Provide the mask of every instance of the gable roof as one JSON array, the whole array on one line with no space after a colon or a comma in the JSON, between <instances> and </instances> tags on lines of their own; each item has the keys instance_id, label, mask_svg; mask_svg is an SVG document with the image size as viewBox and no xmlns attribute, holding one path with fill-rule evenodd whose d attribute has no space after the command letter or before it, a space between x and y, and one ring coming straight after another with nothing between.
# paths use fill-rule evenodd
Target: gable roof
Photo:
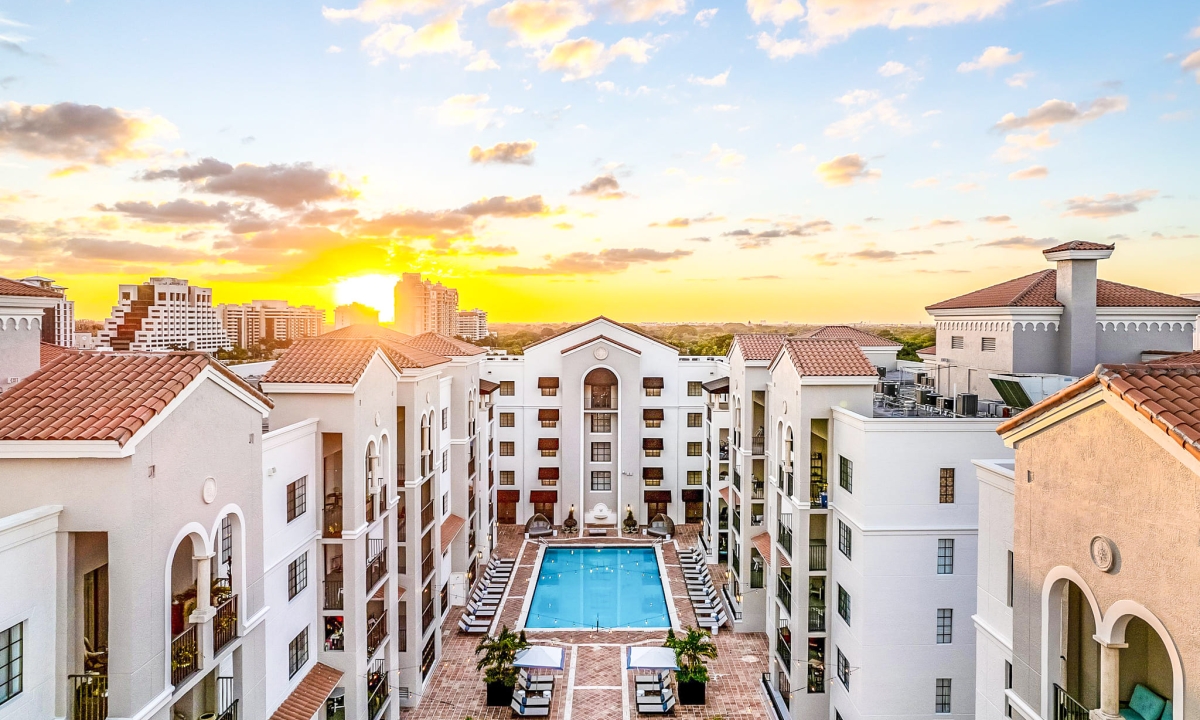
<instances>
[{"instance_id":1,"label":"gable roof","mask_svg":"<svg viewBox=\"0 0 1200 720\"><path fill-rule=\"evenodd\" d=\"M878 336L847 325L826 325L802 334L798 337L826 339L846 339L851 340L861 347L902 347L901 343Z\"/></svg>"},{"instance_id":2,"label":"gable roof","mask_svg":"<svg viewBox=\"0 0 1200 720\"><path fill-rule=\"evenodd\" d=\"M67 348L52 343L40 342L40 366L44 366L63 355L79 353L81 351L71 348Z\"/></svg>"},{"instance_id":3,"label":"gable roof","mask_svg":"<svg viewBox=\"0 0 1200 720\"><path fill-rule=\"evenodd\" d=\"M998 307L1063 307L1056 297L1056 269L1047 269L927 306L927 310L989 308ZM1199 301L1101 279L1097 280L1097 307L1200 307Z\"/></svg>"},{"instance_id":4,"label":"gable roof","mask_svg":"<svg viewBox=\"0 0 1200 720\"><path fill-rule=\"evenodd\" d=\"M526 351L530 348L566 334L578 329L599 321L604 321L622 328L628 331L678 352L678 348L648 334L638 329L613 320L605 316L601 315L586 321L567 328L559 332L535 342L525 347Z\"/></svg>"},{"instance_id":5,"label":"gable roof","mask_svg":"<svg viewBox=\"0 0 1200 720\"><path fill-rule=\"evenodd\" d=\"M433 332L425 332L403 342L407 345L431 353L447 357L473 356L486 353L486 349L462 340Z\"/></svg>"},{"instance_id":6,"label":"gable roof","mask_svg":"<svg viewBox=\"0 0 1200 720\"><path fill-rule=\"evenodd\" d=\"M412 336L375 324L365 323L357 323L324 333L318 336L322 338L343 339L372 338L394 342L401 343L411 340Z\"/></svg>"},{"instance_id":7,"label":"gable roof","mask_svg":"<svg viewBox=\"0 0 1200 720\"><path fill-rule=\"evenodd\" d=\"M55 291L25 284L21 282L7 278L0 277L0 296L42 297L43 298L63 298L62 293Z\"/></svg>"},{"instance_id":8,"label":"gable roof","mask_svg":"<svg viewBox=\"0 0 1200 720\"><path fill-rule=\"evenodd\" d=\"M863 376L878 377L878 371L854 341L846 339L790 338L785 341L781 350L786 352L801 376L831 377L836 376Z\"/></svg>"},{"instance_id":9,"label":"gable roof","mask_svg":"<svg viewBox=\"0 0 1200 720\"><path fill-rule=\"evenodd\" d=\"M604 341L622 348L635 354L640 355L642 351L603 335L598 335L589 339L569 347L562 350L561 354L566 354L597 341Z\"/></svg>"},{"instance_id":10,"label":"gable roof","mask_svg":"<svg viewBox=\"0 0 1200 720\"><path fill-rule=\"evenodd\" d=\"M739 348L744 359L748 361L769 361L774 359L783 343L789 336L782 334L766 333L758 334L735 334L729 350L731 354L735 346Z\"/></svg>"},{"instance_id":11,"label":"gable roof","mask_svg":"<svg viewBox=\"0 0 1200 720\"><path fill-rule=\"evenodd\" d=\"M1179 362L1178 358L1170 358L1151 364L1100 364L1092 374L1038 403L998 427L997 432L1004 435L1036 419L1060 404L1082 394L1097 385L1114 394L1147 419L1190 454L1200 461L1200 363ZM1200 353L1188 353L1194 358Z\"/></svg>"},{"instance_id":12,"label":"gable roof","mask_svg":"<svg viewBox=\"0 0 1200 720\"><path fill-rule=\"evenodd\" d=\"M926 347L914 351L919 355L932 357L936 355L937 350L936 345Z\"/></svg>"},{"instance_id":13,"label":"gable roof","mask_svg":"<svg viewBox=\"0 0 1200 720\"><path fill-rule=\"evenodd\" d=\"M207 368L216 371L270 409L271 401L208 355L198 352L175 352L164 354L136 353L87 353L67 352L24 379L0 396L0 440L19 441L81 440L114 441L122 446L166 407Z\"/></svg>"},{"instance_id":14,"label":"gable roof","mask_svg":"<svg viewBox=\"0 0 1200 720\"><path fill-rule=\"evenodd\" d=\"M358 382L376 351L382 352L396 369L414 368L419 369L449 362L447 358L399 343L389 342L370 337L354 338L332 338L325 335L312 338L305 338L295 341L260 381L262 383L295 383L352 385Z\"/></svg>"},{"instance_id":15,"label":"gable roof","mask_svg":"<svg viewBox=\"0 0 1200 720\"><path fill-rule=\"evenodd\" d=\"M311 720L316 714L343 677L343 672L318 661L284 700L271 716L271 720Z\"/></svg>"}]
</instances>

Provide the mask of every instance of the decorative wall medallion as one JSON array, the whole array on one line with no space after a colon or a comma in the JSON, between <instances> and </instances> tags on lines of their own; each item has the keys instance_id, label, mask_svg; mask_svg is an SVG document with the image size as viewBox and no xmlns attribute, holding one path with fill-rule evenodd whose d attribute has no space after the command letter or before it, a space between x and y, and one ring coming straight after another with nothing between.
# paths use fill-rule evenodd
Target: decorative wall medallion
<instances>
[{"instance_id":1,"label":"decorative wall medallion","mask_svg":"<svg viewBox=\"0 0 1200 720\"><path fill-rule=\"evenodd\" d=\"M209 477L204 480L202 487L202 499L206 504L210 504L214 502L216 495L216 487L215 478Z\"/></svg>"},{"instance_id":2,"label":"decorative wall medallion","mask_svg":"<svg viewBox=\"0 0 1200 720\"><path fill-rule=\"evenodd\" d=\"M603 347L596 347L593 352L594 357L598 360L605 360L608 356L608 350Z\"/></svg>"},{"instance_id":3,"label":"decorative wall medallion","mask_svg":"<svg viewBox=\"0 0 1200 720\"><path fill-rule=\"evenodd\" d=\"M785 400L782 404L782 413L785 414L787 413L787 403Z\"/></svg>"},{"instance_id":4,"label":"decorative wall medallion","mask_svg":"<svg viewBox=\"0 0 1200 720\"><path fill-rule=\"evenodd\" d=\"M380 426L381 422L381 417L379 412L377 412L374 417L374 423L376 427Z\"/></svg>"},{"instance_id":5,"label":"decorative wall medallion","mask_svg":"<svg viewBox=\"0 0 1200 720\"><path fill-rule=\"evenodd\" d=\"M431 400L431 393L427 392L425 398L426 403L429 403Z\"/></svg>"},{"instance_id":6,"label":"decorative wall medallion","mask_svg":"<svg viewBox=\"0 0 1200 720\"><path fill-rule=\"evenodd\" d=\"M1092 539L1090 547L1091 556L1096 566L1103 572L1110 572L1114 569L1116 549L1112 541L1105 537L1101 536L1097 536Z\"/></svg>"}]
</instances>

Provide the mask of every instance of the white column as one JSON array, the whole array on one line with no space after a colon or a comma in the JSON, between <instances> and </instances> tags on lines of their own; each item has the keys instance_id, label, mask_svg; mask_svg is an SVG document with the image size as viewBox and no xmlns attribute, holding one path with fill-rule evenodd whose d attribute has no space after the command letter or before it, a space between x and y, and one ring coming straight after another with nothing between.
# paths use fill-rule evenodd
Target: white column
<instances>
[{"instance_id":1,"label":"white column","mask_svg":"<svg viewBox=\"0 0 1200 720\"><path fill-rule=\"evenodd\" d=\"M215 609L211 604L211 562L213 554L192 557L195 563L197 590L197 605L195 610L188 619L189 622L198 624L208 622L215 614Z\"/></svg>"},{"instance_id":2,"label":"white column","mask_svg":"<svg viewBox=\"0 0 1200 720\"><path fill-rule=\"evenodd\" d=\"M1119 707L1120 682L1119 665L1119 651L1129 646L1123 643L1105 643L1095 638L1100 644L1100 708L1090 712L1091 720L1120 720Z\"/></svg>"}]
</instances>

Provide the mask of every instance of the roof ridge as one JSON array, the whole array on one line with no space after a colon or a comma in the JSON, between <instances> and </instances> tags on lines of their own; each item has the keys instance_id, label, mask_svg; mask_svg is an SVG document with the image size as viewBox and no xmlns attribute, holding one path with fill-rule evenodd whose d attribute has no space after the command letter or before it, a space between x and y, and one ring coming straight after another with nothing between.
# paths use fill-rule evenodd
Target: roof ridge
<instances>
[{"instance_id":1,"label":"roof ridge","mask_svg":"<svg viewBox=\"0 0 1200 720\"><path fill-rule=\"evenodd\" d=\"M1016 294L1010 302L1010 304L1015 304L1026 296L1043 281L1047 278L1049 274L1056 273L1055 269L1045 269L1033 274L1034 279L1020 292Z\"/></svg>"}]
</instances>

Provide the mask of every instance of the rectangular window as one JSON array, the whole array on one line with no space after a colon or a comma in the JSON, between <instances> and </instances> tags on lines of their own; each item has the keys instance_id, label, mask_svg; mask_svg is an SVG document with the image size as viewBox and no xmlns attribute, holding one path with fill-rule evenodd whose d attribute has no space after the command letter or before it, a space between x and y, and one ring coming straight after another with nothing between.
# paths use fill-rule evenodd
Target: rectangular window
<instances>
[{"instance_id":1,"label":"rectangular window","mask_svg":"<svg viewBox=\"0 0 1200 720\"><path fill-rule=\"evenodd\" d=\"M687 471L686 480L686 484L690 486L694 485L697 486L703 484L703 475L702 471Z\"/></svg>"},{"instance_id":2,"label":"rectangular window","mask_svg":"<svg viewBox=\"0 0 1200 720\"><path fill-rule=\"evenodd\" d=\"M841 487L848 492L852 492L853 474L853 462L843 456L839 456L840 467L839 478Z\"/></svg>"},{"instance_id":3,"label":"rectangular window","mask_svg":"<svg viewBox=\"0 0 1200 720\"><path fill-rule=\"evenodd\" d=\"M542 396L548 397L557 395L557 387L541 387L540 390Z\"/></svg>"},{"instance_id":4,"label":"rectangular window","mask_svg":"<svg viewBox=\"0 0 1200 720\"><path fill-rule=\"evenodd\" d=\"M306 476L287 485L286 491L287 515L287 521L289 523L306 512Z\"/></svg>"},{"instance_id":5,"label":"rectangular window","mask_svg":"<svg viewBox=\"0 0 1200 720\"><path fill-rule=\"evenodd\" d=\"M838 647L837 652L837 676L847 690L849 690L850 672L849 661Z\"/></svg>"},{"instance_id":6,"label":"rectangular window","mask_svg":"<svg viewBox=\"0 0 1200 720\"><path fill-rule=\"evenodd\" d=\"M1014 555L1013 551L1007 551L1007 589L1006 598L1008 607L1013 607L1014 599Z\"/></svg>"},{"instance_id":7,"label":"rectangular window","mask_svg":"<svg viewBox=\"0 0 1200 720\"><path fill-rule=\"evenodd\" d=\"M1005 661L1005 689L1007 690L1012 689L1012 665L1010 661ZM1004 711L1005 717L1012 718L1012 707L1006 693Z\"/></svg>"},{"instance_id":8,"label":"rectangular window","mask_svg":"<svg viewBox=\"0 0 1200 720\"><path fill-rule=\"evenodd\" d=\"M507 412L501 412L499 418L499 427L515 427L515 413Z\"/></svg>"},{"instance_id":9,"label":"rectangular window","mask_svg":"<svg viewBox=\"0 0 1200 720\"><path fill-rule=\"evenodd\" d=\"M500 381L499 394L502 396L515 396L515 381Z\"/></svg>"},{"instance_id":10,"label":"rectangular window","mask_svg":"<svg viewBox=\"0 0 1200 720\"><path fill-rule=\"evenodd\" d=\"M658 387L648 387L644 388L646 397L657 397L661 396L662 392L662 388Z\"/></svg>"},{"instance_id":11,"label":"rectangular window","mask_svg":"<svg viewBox=\"0 0 1200 720\"><path fill-rule=\"evenodd\" d=\"M450 467L449 454L449 450L444 450L442 454L441 463L441 467L443 471L448 471Z\"/></svg>"},{"instance_id":12,"label":"rectangular window","mask_svg":"<svg viewBox=\"0 0 1200 720\"><path fill-rule=\"evenodd\" d=\"M499 472L499 485L515 485L515 471L505 471L503 470Z\"/></svg>"},{"instance_id":13,"label":"rectangular window","mask_svg":"<svg viewBox=\"0 0 1200 720\"><path fill-rule=\"evenodd\" d=\"M964 340L963 336L951 336L951 349L965 349Z\"/></svg>"},{"instance_id":14,"label":"rectangular window","mask_svg":"<svg viewBox=\"0 0 1200 720\"><path fill-rule=\"evenodd\" d=\"M645 457L661 457L662 451L661 449L645 449L644 452Z\"/></svg>"},{"instance_id":15,"label":"rectangular window","mask_svg":"<svg viewBox=\"0 0 1200 720\"><path fill-rule=\"evenodd\" d=\"M591 476L591 489L594 491L611 491L612 487L612 482L611 471L592 471Z\"/></svg>"},{"instance_id":16,"label":"rectangular window","mask_svg":"<svg viewBox=\"0 0 1200 720\"><path fill-rule=\"evenodd\" d=\"M307 587L307 551L294 559L288 566L288 595L289 601L294 598Z\"/></svg>"},{"instance_id":17,"label":"rectangular window","mask_svg":"<svg viewBox=\"0 0 1200 720\"><path fill-rule=\"evenodd\" d=\"M698 428L703 427L703 413L687 413L687 427L692 428Z\"/></svg>"},{"instance_id":18,"label":"rectangular window","mask_svg":"<svg viewBox=\"0 0 1200 720\"><path fill-rule=\"evenodd\" d=\"M947 714L951 712L951 679L947 678L937 678L936 683L935 706L935 713L942 714Z\"/></svg>"},{"instance_id":19,"label":"rectangular window","mask_svg":"<svg viewBox=\"0 0 1200 720\"><path fill-rule=\"evenodd\" d=\"M938 557L937 574L953 574L954 570L954 539L938 539Z\"/></svg>"},{"instance_id":20,"label":"rectangular window","mask_svg":"<svg viewBox=\"0 0 1200 720\"><path fill-rule=\"evenodd\" d=\"M611 433L611 414L597 414L591 416L591 433Z\"/></svg>"},{"instance_id":21,"label":"rectangular window","mask_svg":"<svg viewBox=\"0 0 1200 720\"><path fill-rule=\"evenodd\" d=\"M851 606L851 599L849 594L839 583L838 588L838 612L847 625L850 626Z\"/></svg>"},{"instance_id":22,"label":"rectangular window","mask_svg":"<svg viewBox=\"0 0 1200 720\"><path fill-rule=\"evenodd\" d=\"M503 441L500 444L500 450L499 452L500 456L515 456L515 442Z\"/></svg>"},{"instance_id":23,"label":"rectangular window","mask_svg":"<svg viewBox=\"0 0 1200 720\"><path fill-rule=\"evenodd\" d=\"M308 657L308 640L309 628L307 627L289 642L289 678L294 677L299 670L307 663Z\"/></svg>"},{"instance_id":24,"label":"rectangular window","mask_svg":"<svg viewBox=\"0 0 1200 720\"><path fill-rule=\"evenodd\" d=\"M23 623L19 623L0 632L0 706L23 691Z\"/></svg>"},{"instance_id":25,"label":"rectangular window","mask_svg":"<svg viewBox=\"0 0 1200 720\"><path fill-rule=\"evenodd\" d=\"M447 407L441 409L441 428L446 431L449 427L449 408Z\"/></svg>"},{"instance_id":26,"label":"rectangular window","mask_svg":"<svg viewBox=\"0 0 1200 720\"><path fill-rule=\"evenodd\" d=\"M699 381L689 381L687 384L687 394L691 397L701 397L703 393L702 383Z\"/></svg>"},{"instance_id":27,"label":"rectangular window","mask_svg":"<svg viewBox=\"0 0 1200 720\"><path fill-rule=\"evenodd\" d=\"M994 352L996 349L996 338L992 337L983 337L981 341L981 350L985 352Z\"/></svg>"},{"instance_id":28,"label":"rectangular window","mask_svg":"<svg viewBox=\"0 0 1200 720\"><path fill-rule=\"evenodd\" d=\"M611 443L607 442L593 442L591 445L591 458L592 462L611 462Z\"/></svg>"},{"instance_id":29,"label":"rectangular window","mask_svg":"<svg viewBox=\"0 0 1200 720\"><path fill-rule=\"evenodd\" d=\"M937 610L937 629L936 642L939 644L949 644L952 642L953 620L953 610L948 608L941 608Z\"/></svg>"},{"instance_id":30,"label":"rectangular window","mask_svg":"<svg viewBox=\"0 0 1200 720\"><path fill-rule=\"evenodd\" d=\"M540 422L541 427L548 428L552 428L557 427L557 420L544 420Z\"/></svg>"},{"instance_id":31,"label":"rectangular window","mask_svg":"<svg viewBox=\"0 0 1200 720\"><path fill-rule=\"evenodd\" d=\"M557 450L551 449L544 449L540 451L541 457L556 457L557 453Z\"/></svg>"},{"instance_id":32,"label":"rectangular window","mask_svg":"<svg viewBox=\"0 0 1200 720\"><path fill-rule=\"evenodd\" d=\"M839 550L847 559L851 559L852 555L852 531L848 525L839 519L838 521L839 535Z\"/></svg>"},{"instance_id":33,"label":"rectangular window","mask_svg":"<svg viewBox=\"0 0 1200 720\"><path fill-rule=\"evenodd\" d=\"M955 468L941 468L939 480L939 502L942 504L953 504L955 501Z\"/></svg>"},{"instance_id":34,"label":"rectangular window","mask_svg":"<svg viewBox=\"0 0 1200 720\"><path fill-rule=\"evenodd\" d=\"M698 457L703 455L703 442L687 442L687 455L690 457Z\"/></svg>"},{"instance_id":35,"label":"rectangular window","mask_svg":"<svg viewBox=\"0 0 1200 720\"><path fill-rule=\"evenodd\" d=\"M660 428L662 425L662 420L656 419L645 419L644 422L646 428Z\"/></svg>"}]
</instances>

